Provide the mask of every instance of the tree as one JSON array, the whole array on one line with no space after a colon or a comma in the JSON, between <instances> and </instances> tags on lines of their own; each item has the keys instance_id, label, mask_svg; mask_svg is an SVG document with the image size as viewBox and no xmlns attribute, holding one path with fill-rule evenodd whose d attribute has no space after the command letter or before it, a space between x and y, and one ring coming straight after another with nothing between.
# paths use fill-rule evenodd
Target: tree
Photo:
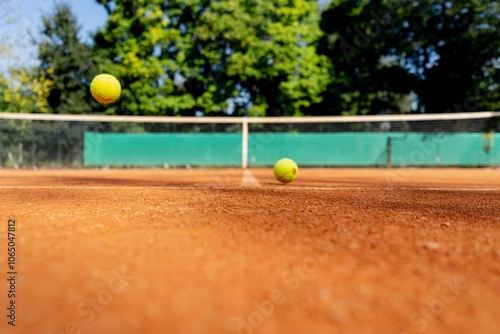
<instances>
[{"instance_id":1,"label":"tree","mask_svg":"<svg viewBox=\"0 0 500 334\"><path fill-rule=\"evenodd\" d=\"M413 39L412 47L401 50L401 58L406 68L415 71L416 83L415 91L418 96L418 111L427 113L476 111L482 109L491 109L498 105L500 75L499 66L494 70L494 62L500 58L500 47L498 43L500 39L500 6L497 1L489 0L466 1L462 0L452 2L448 1L426 0L419 2L418 6L409 6L405 0L398 9L398 19L393 25L393 30L402 38Z\"/></svg>"},{"instance_id":2,"label":"tree","mask_svg":"<svg viewBox=\"0 0 500 334\"><path fill-rule=\"evenodd\" d=\"M51 112L61 114L81 114L90 113L97 104L93 103L89 88L92 77L98 73L93 60L90 46L86 45L79 40L80 27L68 4L60 3L55 6L54 12L43 17L43 23L42 36L38 43L40 66L40 76L45 76L53 83L48 98L48 102Z\"/></svg>"},{"instance_id":3,"label":"tree","mask_svg":"<svg viewBox=\"0 0 500 334\"><path fill-rule=\"evenodd\" d=\"M136 114L171 114L194 115L196 111L201 111L206 115L224 114L231 103L236 104L237 113L249 113L253 115L285 114L296 115L306 112L309 106L321 100L320 93L324 90L329 79L326 58L317 54L315 43L321 34L318 24L319 17L316 2L303 0L260 0L256 1L240 0L211 1L205 0L172 0L114 1L98 0L108 11L110 17L105 29L97 34L95 39L99 54L110 61L101 66L112 70L123 79L124 87L122 106Z\"/></svg>"},{"instance_id":4,"label":"tree","mask_svg":"<svg viewBox=\"0 0 500 334\"><path fill-rule=\"evenodd\" d=\"M180 32L175 29L167 29L169 19L162 9L163 0L150 0L132 1L120 0L116 1L98 0L107 10L109 18L105 28L99 31L94 37L95 42L94 52L101 60L99 64L99 70L116 76L122 82L122 97L114 106L113 113L118 114L149 115L171 115L183 110L194 108L195 101L191 95L174 83L176 78L168 74L177 72L178 66L175 59L164 57L159 50L162 44L179 42Z\"/></svg>"},{"instance_id":5,"label":"tree","mask_svg":"<svg viewBox=\"0 0 500 334\"><path fill-rule=\"evenodd\" d=\"M415 82L413 76L406 71L398 62L398 51L408 42L395 36L390 26L395 16L387 2L382 0L356 2L345 0L333 0L328 9L322 13L321 28L325 33L319 45L320 53L327 55L332 65L332 80L325 95L324 103L317 108L328 114L349 114L353 115L362 114L395 113L410 112L411 101L409 97Z\"/></svg>"},{"instance_id":6,"label":"tree","mask_svg":"<svg viewBox=\"0 0 500 334\"><path fill-rule=\"evenodd\" d=\"M498 60L500 56L499 40L500 6L496 1L488 0L469 1L461 0L452 2L440 0L408 1L382 0L353 2L344 0L334 0L322 16L321 27L326 34L321 43L321 51L330 58L333 70L332 75L338 78L331 83L323 108L329 112L360 114L385 112L400 113L409 111L410 94L415 94L415 111L428 113L470 111L498 108L499 82Z\"/></svg>"},{"instance_id":7,"label":"tree","mask_svg":"<svg viewBox=\"0 0 500 334\"><path fill-rule=\"evenodd\" d=\"M318 4L314 1L297 0L253 1L246 0L202 1L179 0L169 1L166 10L171 19L170 26L180 30L184 44L177 57L181 65L180 74L185 78L184 87L196 98L197 106L211 114L226 108L228 101L238 99L244 112L248 112L252 115L299 115L304 113L309 106L320 101L320 95L329 80L327 58L317 55L315 42L320 38ZM175 45L167 44L163 48L168 55L169 50L177 52Z\"/></svg>"}]
</instances>

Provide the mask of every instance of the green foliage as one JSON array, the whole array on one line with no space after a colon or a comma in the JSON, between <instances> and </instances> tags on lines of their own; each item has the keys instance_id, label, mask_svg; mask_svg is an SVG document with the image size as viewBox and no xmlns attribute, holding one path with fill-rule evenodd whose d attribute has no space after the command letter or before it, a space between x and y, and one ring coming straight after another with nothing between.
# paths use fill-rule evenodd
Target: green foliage
<instances>
[{"instance_id":1,"label":"green foliage","mask_svg":"<svg viewBox=\"0 0 500 334\"><path fill-rule=\"evenodd\" d=\"M44 113L49 112L49 107L47 100L52 83L43 75L39 75L32 69L26 69L22 68L11 68L8 76L0 74L0 110L4 112L21 113Z\"/></svg>"},{"instance_id":2,"label":"green foliage","mask_svg":"<svg viewBox=\"0 0 500 334\"><path fill-rule=\"evenodd\" d=\"M265 0L253 1L232 0L216 2L206 2L200 10L196 3L182 0L171 2L171 9L179 12L179 20L172 20L178 28L189 19L182 17L187 14L181 8L187 7L189 14L196 24L187 27L185 35L188 41L181 73L187 80L184 86L202 98L205 103L210 103L215 110L225 107L227 99L239 96L243 93L249 94L251 103L243 106L252 115L271 115L275 113L294 115L300 115L307 106L320 101L319 94L324 90L328 75L326 59L317 55L315 43L319 36L317 3L310 1L269 1Z\"/></svg>"},{"instance_id":3,"label":"green foliage","mask_svg":"<svg viewBox=\"0 0 500 334\"><path fill-rule=\"evenodd\" d=\"M321 35L318 24L319 17L316 2L301 0L250 1L242 0L209 1L203 0L173 0L113 1L99 0L107 9L110 15L106 28L98 33L95 40L100 57L110 59L100 67L113 72L120 77L124 84L124 91L121 106L135 114L159 115L172 114L192 115L198 110L207 115L223 114L227 109L230 99L236 102L238 111L261 116L271 113L301 115L311 104L321 102L321 95L329 79L327 58L317 55L315 43Z\"/></svg>"},{"instance_id":4,"label":"green foliage","mask_svg":"<svg viewBox=\"0 0 500 334\"><path fill-rule=\"evenodd\" d=\"M408 97L414 85L414 78L401 67L396 56L397 50L407 42L394 37L392 32L388 27L394 18L385 0L356 2L343 0L334 0L330 5L329 9L322 13L321 28L326 33L322 38L319 48L321 53L328 56L332 64L332 70L331 74L333 78L320 109L329 114L347 114L354 115L361 114L396 113L409 112Z\"/></svg>"},{"instance_id":5,"label":"green foliage","mask_svg":"<svg viewBox=\"0 0 500 334\"><path fill-rule=\"evenodd\" d=\"M91 53L91 47L80 42L78 35L80 30L75 17L68 4L57 4L53 13L43 17L43 26L41 39L38 43L40 66L40 75L45 76L53 83L48 98L48 103L52 112L62 114L77 114L90 113L97 104L92 102L89 88L92 77L97 74Z\"/></svg>"},{"instance_id":6,"label":"green foliage","mask_svg":"<svg viewBox=\"0 0 500 334\"><path fill-rule=\"evenodd\" d=\"M107 113L142 115L169 115L195 106L195 100L191 94L175 85L173 76L168 74L176 71L179 67L174 59L163 56L159 51L162 44L179 42L180 31L173 29L167 29L169 21L162 8L163 1L159 0L125 1L113 1L99 0L98 2L104 5L109 14L109 18L105 28L95 35L95 55L103 60L98 65L100 71L115 75L122 84L122 98Z\"/></svg>"},{"instance_id":7,"label":"green foliage","mask_svg":"<svg viewBox=\"0 0 500 334\"><path fill-rule=\"evenodd\" d=\"M329 113L361 114L387 112L400 113L409 111L410 93L416 94L417 112L447 112L493 110L498 108L498 98L500 94L498 63L500 52L497 41L500 37L500 7L498 2L490 0L464 1L453 1L427 0L423 1L367 0L356 2L344 0L334 0L322 15L321 27L326 34L321 42L320 52L328 56L332 64L332 80L322 107Z\"/></svg>"},{"instance_id":8,"label":"green foliage","mask_svg":"<svg viewBox=\"0 0 500 334\"><path fill-rule=\"evenodd\" d=\"M407 66L414 66L417 70L415 91L419 98L419 107L427 113L458 111L474 111L498 107L500 73L498 64L495 72L493 61L500 59L500 50L498 42L500 38L500 6L497 1L485 0L467 1L463 0L448 2L427 0L419 2L419 6L409 6L409 1L403 1L398 11L398 22L393 23L393 29L399 28L397 36L408 39L415 36L409 48L400 49L400 53L405 53L404 61ZM432 65L432 59L436 54L440 58Z\"/></svg>"}]
</instances>

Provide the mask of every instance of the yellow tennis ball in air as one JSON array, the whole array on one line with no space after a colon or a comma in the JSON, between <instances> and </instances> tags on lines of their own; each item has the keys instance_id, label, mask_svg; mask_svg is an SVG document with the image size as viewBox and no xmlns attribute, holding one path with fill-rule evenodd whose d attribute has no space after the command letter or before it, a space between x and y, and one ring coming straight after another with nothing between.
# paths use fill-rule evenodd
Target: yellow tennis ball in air
<instances>
[{"instance_id":1,"label":"yellow tennis ball in air","mask_svg":"<svg viewBox=\"0 0 500 334\"><path fill-rule=\"evenodd\" d=\"M114 102L120 97L121 91L121 86L118 80L114 76L107 74L101 74L96 76L93 80L91 84L91 92L93 97L99 102L105 104L109 104Z\"/></svg>"},{"instance_id":2,"label":"yellow tennis ball in air","mask_svg":"<svg viewBox=\"0 0 500 334\"><path fill-rule=\"evenodd\" d=\"M277 162L274 166L274 175L277 180L283 183L288 183L296 179L298 175L298 167L296 163L292 160L287 158L283 158Z\"/></svg>"}]
</instances>

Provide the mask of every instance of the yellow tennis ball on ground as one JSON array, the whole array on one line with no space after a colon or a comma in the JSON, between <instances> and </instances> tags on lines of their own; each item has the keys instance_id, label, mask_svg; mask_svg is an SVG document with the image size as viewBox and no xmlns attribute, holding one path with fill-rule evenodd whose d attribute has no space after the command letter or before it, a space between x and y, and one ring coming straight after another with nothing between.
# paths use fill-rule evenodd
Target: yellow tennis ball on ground
<instances>
[{"instance_id":1,"label":"yellow tennis ball on ground","mask_svg":"<svg viewBox=\"0 0 500 334\"><path fill-rule=\"evenodd\" d=\"M297 178L298 174L298 167L296 163L292 160L287 158L283 158L277 162L274 166L274 175L277 180L283 183L287 183L291 182Z\"/></svg>"},{"instance_id":2,"label":"yellow tennis ball on ground","mask_svg":"<svg viewBox=\"0 0 500 334\"><path fill-rule=\"evenodd\" d=\"M91 84L91 92L93 97L99 102L105 104L109 104L114 102L120 97L121 91L121 86L118 80L114 76L107 74L101 74L96 76L93 80Z\"/></svg>"}]
</instances>

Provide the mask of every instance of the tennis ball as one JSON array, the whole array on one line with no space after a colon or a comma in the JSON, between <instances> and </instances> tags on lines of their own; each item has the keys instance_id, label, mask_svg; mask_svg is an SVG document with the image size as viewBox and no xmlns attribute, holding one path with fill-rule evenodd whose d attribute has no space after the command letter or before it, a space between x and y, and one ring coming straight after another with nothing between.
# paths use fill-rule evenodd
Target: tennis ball
<instances>
[{"instance_id":1,"label":"tennis ball","mask_svg":"<svg viewBox=\"0 0 500 334\"><path fill-rule=\"evenodd\" d=\"M114 76L107 74L101 74L96 76L93 80L91 84L91 92L93 97L99 102L105 104L109 104L115 102L119 97L121 93L121 87L119 82Z\"/></svg>"},{"instance_id":2,"label":"tennis ball","mask_svg":"<svg viewBox=\"0 0 500 334\"><path fill-rule=\"evenodd\" d=\"M298 167L296 163L292 160L287 158L283 158L277 162L274 166L274 175L277 180L283 183L288 183L296 179L298 175Z\"/></svg>"}]
</instances>

